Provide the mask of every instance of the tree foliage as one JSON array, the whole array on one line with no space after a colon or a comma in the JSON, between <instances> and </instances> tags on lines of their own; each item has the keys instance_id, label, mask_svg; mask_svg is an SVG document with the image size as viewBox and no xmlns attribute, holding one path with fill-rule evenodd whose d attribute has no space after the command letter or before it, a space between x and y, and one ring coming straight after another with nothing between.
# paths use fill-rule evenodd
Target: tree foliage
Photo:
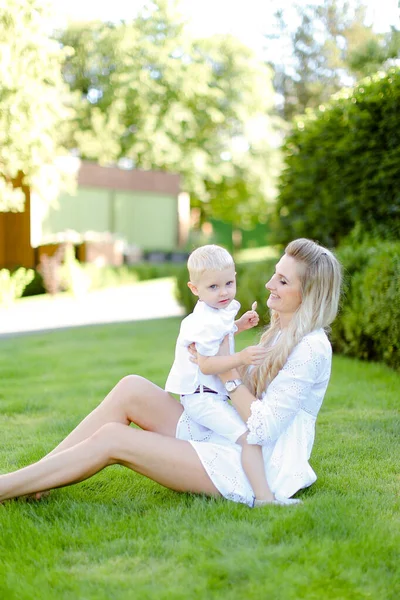
<instances>
[{"instance_id":1,"label":"tree foliage","mask_svg":"<svg viewBox=\"0 0 400 600\"><path fill-rule=\"evenodd\" d=\"M61 66L65 53L55 41L49 38L51 12L43 0L0 0L0 211L22 210L25 199L21 185L31 185L48 200L57 194L60 177L60 170L53 161L59 150L61 124L66 120L68 113L63 103L67 89L62 80L61 73Z\"/></svg>"},{"instance_id":2,"label":"tree foliage","mask_svg":"<svg viewBox=\"0 0 400 600\"><path fill-rule=\"evenodd\" d=\"M390 33L380 34L374 32L372 26L366 24L366 6L354 0L350 2L346 0L322 0L316 4L297 3L286 9L276 11L274 29L266 36L271 56L270 63L275 73L274 84L282 99L281 112L285 119L291 120L294 115L303 114L307 108L316 108L329 100L330 96L345 86L354 85L356 80L376 72L389 60L400 56L400 45L399 32L392 27ZM276 52L276 44L281 48L281 52Z\"/></svg>"},{"instance_id":3,"label":"tree foliage","mask_svg":"<svg viewBox=\"0 0 400 600\"><path fill-rule=\"evenodd\" d=\"M182 174L184 188L191 193L193 204L201 207L204 217L212 214L243 225L254 223L260 214L266 215L266 201L273 196L275 177L278 166L278 152L271 141L276 135L276 119L273 115L273 92L270 69L260 62L249 49L231 36L218 36L204 40L194 40L188 35L183 22L174 11L173 3L160 0L148 4L135 20L116 24L90 23L72 25L59 35L62 44L73 48L75 53L66 60L63 77L72 90L80 93L76 122L69 140L69 147L77 150L82 158L108 163L115 162L144 169L159 169Z\"/></svg>"},{"instance_id":4,"label":"tree foliage","mask_svg":"<svg viewBox=\"0 0 400 600\"><path fill-rule=\"evenodd\" d=\"M377 233L383 237L399 238L400 232L400 133L398 125L398 109L400 102L400 68L391 68L386 75L382 72L363 80L351 91L344 91L316 111L310 111L304 116L297 119L296 126L285 142L285 167L281 176L279 198L276 206L275 241L284 243L296 237L311 237L329 246L335 246L357 226L361 231Z\"/></svg>"}]
</instances>

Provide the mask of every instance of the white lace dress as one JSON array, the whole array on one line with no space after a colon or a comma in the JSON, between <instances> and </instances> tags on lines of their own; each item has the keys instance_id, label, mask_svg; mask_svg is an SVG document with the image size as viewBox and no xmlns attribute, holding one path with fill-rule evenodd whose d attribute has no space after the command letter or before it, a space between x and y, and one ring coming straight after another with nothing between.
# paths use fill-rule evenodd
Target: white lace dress
<instances>
[{"instance_id":1,"label":"white lace dress","mask_svg":"<svg viewBox=\"0 0 400 600\"><path fill-rule=\"evenodd\" d=\"M314 440L316 418L322 403L330 377L332 352L331 345L324 331L320 329L305 336L292 352L287 361L261 398L254 401L251 406L251 414L247 422L249 443L262 445L267 479L271 489L277 498L289 498L300 489L310 486L317 478L309 462ZM213 483L225 498L252 506L254 499L253 492L241 465L241 447L191 420L184 411L177 425L176 438L190 441Z\"/></svg>"}]
</instances>

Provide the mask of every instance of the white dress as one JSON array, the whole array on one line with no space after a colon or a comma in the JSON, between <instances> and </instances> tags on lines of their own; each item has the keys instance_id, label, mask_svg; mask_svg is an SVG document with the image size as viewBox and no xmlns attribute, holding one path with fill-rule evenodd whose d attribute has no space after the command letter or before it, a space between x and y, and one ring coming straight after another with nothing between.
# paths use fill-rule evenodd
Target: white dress
<instances>
[{"instance_id":1,"label":"white dress","mask_svg":"<svg viewBox=\"0 0 400 600\"><path fill-rule=\"evenodd\" d=\"M282 369L270 384L261 398L254 401L251 406L251 414L247 422L248 433L248 442L262 445L266 476L271 490L278 499L289 498L300 489L310 486L317 478L310 465L309 460L314 440L316 419L324 397L330 377L332 353L331 345L324 331L319 329L305 336L293 350ZM188 440L194 448L213 483L225 498L252 506L254 501L253 491L241 466L241 447L190 419L184 411L177 425L176 438Z\"/></svg>"}]
</instances>

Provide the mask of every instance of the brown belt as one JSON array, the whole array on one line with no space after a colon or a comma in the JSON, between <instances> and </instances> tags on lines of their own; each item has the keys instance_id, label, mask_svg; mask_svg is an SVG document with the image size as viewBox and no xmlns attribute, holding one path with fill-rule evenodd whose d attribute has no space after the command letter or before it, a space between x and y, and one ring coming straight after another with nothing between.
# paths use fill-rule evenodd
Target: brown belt
<instances>
[{"instance_id":1,"label":"brown belt","mask_svg":"<svg viewBox=\"0 0 400 600\"><path fill-rule=\"evenodd\" d=\"M203 386L203 392L209 393L218 394L218 392L209 388L205 386ZM201 390L199 385L196 390L193 392L191 393L201 393Z\"/></svg>"},{"instance_id":2,"label":"brown belt","mask_svg":"<svg viewBox=\"0 0 400 600\"><path fill-rule=\"evenodd\" d=\"M203 392L218 394L218 392L209 388L205 386L203 386ZM198 386L194 393L200 393L201 391L200 386Z\"/></svg>"}]
</instances>

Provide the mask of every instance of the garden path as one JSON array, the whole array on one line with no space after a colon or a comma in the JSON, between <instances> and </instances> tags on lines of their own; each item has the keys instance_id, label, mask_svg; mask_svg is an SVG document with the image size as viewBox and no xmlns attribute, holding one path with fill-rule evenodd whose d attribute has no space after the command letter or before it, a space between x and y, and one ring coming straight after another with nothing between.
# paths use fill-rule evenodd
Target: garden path
<instances>
[{"instance_id":1,"label":"garden path","mask_svg":"<svg viewBox=\"0 0 400 600\"><path fill-rule=\"evenodd\" d=\"M139 320L160 318L183 315L183 311L174 298L174 289L175 281L171 278L164 278L111 288L96 290L88 293L80 298L76 298L66 293L52 297L45 295L22 298L9 307L0 309L0 337L9 337L21 334L87 325L123 322Z\"/></svg>"}]
</instances>

